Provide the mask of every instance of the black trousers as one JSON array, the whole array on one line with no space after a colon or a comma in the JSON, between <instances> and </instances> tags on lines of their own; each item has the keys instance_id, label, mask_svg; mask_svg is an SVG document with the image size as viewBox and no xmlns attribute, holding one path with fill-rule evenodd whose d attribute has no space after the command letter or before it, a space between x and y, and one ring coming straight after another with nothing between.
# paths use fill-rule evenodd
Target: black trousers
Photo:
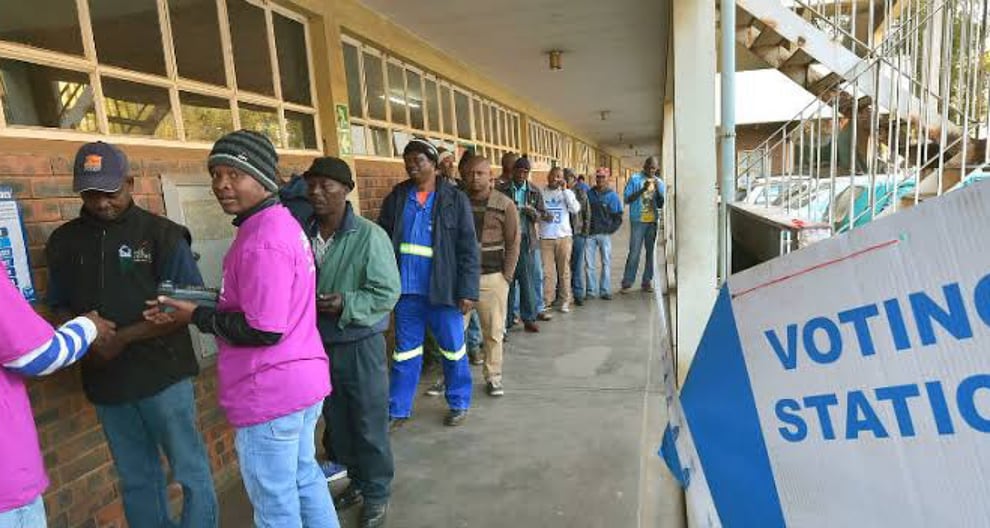
<instances>
[{"instance_id":1,"label":"black trousers","mask_svg":"<svg viewBox=\"0 0 990 528\"><path fill-rule=\"evenodd\" d=\"M389 436L389 387L385 340L383 334L377 334L355 342L342 344L326 344L331 364L332 394L324 403L323 413L326 425L322 443L331 460L346 466L351 481L362 493L366 502L376 504L388 502L394 471L394 465Z\"/></svg>"}]
</instances>

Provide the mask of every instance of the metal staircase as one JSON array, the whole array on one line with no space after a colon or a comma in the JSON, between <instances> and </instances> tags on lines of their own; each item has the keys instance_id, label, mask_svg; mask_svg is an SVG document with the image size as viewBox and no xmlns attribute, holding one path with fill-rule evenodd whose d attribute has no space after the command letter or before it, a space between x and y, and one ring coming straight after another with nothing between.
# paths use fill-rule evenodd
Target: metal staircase
<instances>
[{"instance_id":1,"label":"metal staircase","mask_svg":"<svg viewBox=\"0 0 990 528\"><path fill-rule=\"evenodd\" d=\"M753 196L754 187L777 185L775 193L764 191L765 205L810 222L824 221L837 233L951 189L976 167L990 162L990 42L987 0L835 0L810 3L798 0L737 0L737 41L815 95L817 100L772 135L738 167L746 196Z\"/></svg>"}]
</instances>

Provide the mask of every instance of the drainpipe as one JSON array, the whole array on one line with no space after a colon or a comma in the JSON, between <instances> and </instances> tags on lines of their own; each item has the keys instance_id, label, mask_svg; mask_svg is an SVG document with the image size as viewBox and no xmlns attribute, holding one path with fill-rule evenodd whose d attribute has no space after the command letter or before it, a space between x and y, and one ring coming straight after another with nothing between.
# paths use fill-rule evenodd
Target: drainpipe
<instances>
[{"instance_id":1,"label":"drainpipe","mask_svg":"<svg viewBox=\"0 0 990 528\"><path fill-rule=\"evenodd\" d=\"M736 156L735 82L736 72L735 38L736 24L736 0L721 0L721 93L720 145L721 149L721 197L719 211L719 273L722 284L729 278L731 267L731 235L729 223L729 205L735 198Z\"/></svg>"}]
</instances>

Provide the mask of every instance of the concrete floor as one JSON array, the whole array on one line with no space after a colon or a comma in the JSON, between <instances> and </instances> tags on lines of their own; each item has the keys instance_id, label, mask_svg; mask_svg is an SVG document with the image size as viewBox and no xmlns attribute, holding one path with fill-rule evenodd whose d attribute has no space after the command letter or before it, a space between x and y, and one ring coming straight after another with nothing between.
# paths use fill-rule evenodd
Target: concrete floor
<instances>
[{"instance_id":1,"label":"concrete floor","mask_svg":"<svg viewBox=\"0 0 990 528\"><path fill-rule=\"evenodd\" d=\"M449 429L441 424L446 409L442 398L418 398L413 420L391 437L397 466L388 525L394 528L623 528L684 527L683 497L656 454L666 419L657 373L662 317L651 296L637 291L628 295L615 294L613 302L594 300L568 314L556 314L552 322L542 323L539 335L510 332L505 355L505 398L493 399L484 394L480 367L473 367L476 389L471 414L463 426ZM223 528L251 527L251 507L239 484L220 494ZM613 251L613 278L620 278L627 246L624 230L615 237ZM340 514L344 528L356 526L356 510Z\"/></svg>"}]
</instances>

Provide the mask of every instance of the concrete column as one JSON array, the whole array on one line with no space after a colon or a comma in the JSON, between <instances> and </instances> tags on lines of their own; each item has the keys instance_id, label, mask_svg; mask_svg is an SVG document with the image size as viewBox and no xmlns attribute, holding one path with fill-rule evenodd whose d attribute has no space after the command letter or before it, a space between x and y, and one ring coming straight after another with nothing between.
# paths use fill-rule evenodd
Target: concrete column
<instances>
[{"instance_id":1,"label":"concrete column","mask_svg":"<svg viewBox=\"0 0 990 528\"><path fill-rule=\"evenodd\" d=\"M700 2L696 0L673 0L673 87L674 171L674 202L676 277L676 336L679 378L683 381L698 344L717 294L717 195L714 183L717 175L716 158L715 102L716 66L716 15L715 2Z\"/></svg>"}]
</instances>

